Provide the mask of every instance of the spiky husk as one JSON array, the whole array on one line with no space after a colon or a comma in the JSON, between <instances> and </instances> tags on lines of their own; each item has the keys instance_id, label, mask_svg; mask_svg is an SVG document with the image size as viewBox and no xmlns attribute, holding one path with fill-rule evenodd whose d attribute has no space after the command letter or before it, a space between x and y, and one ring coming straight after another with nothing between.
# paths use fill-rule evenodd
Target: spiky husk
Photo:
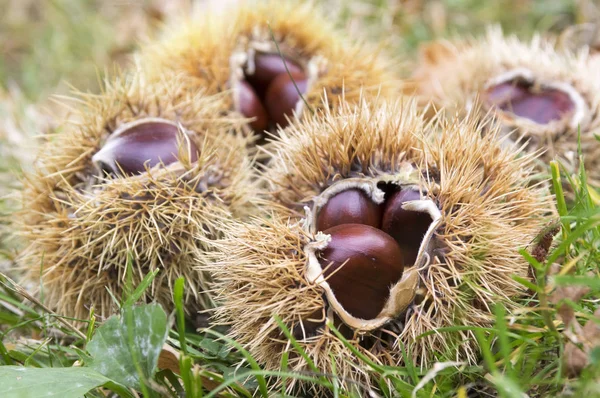
<instances>
[{"instance_id":1,"label":"spiky husk","mask_svg":"<svg viewBox=\"0 0 600 398\"><path fill-rule=\"evenodd\" d=\"M325 105L322 99L325 92L329 100L328 106L335 107L343 97L346 102L356 102L361 95L390 97L398 94L401 82L393 69L394 63L384 55L381 50L362 43L352 43L342 39L342 35L312 2L300 2L273 0L248 0L220 9L208 9L198 18L185 22L167 34L162 41L148 45L141 50L140 62L152 75L159 76L166 70L193 76L196 87L215 93L231 88L232 82L239 77L236 73L236 55L248 53L250 42L257 42L269 47L270 51L278 53L273 41L274 36L281 51L292 50L298 57L309 61L309 87L303 98L313 110ZM234 108L233 98L229 97L229 107Z\"/></svg>"},{"instance_id":2,"label":"spiky husk","mask_svg":"<svg viewBox=\"0 0 600 398\"><path fill-rule=\"evenodd\" d=\"M346 178L372 178L403 173L407 164L417 167L419 183L442 212L442 219L434 235L435 249L429 265L420 270L420 285L424 292L424 301L412 305L406 314L375 332L367 333L362 340L377 339L378 343L369 348L358 343L357 336L350 342L356 349L378 365L396 365L403 362L402 349L419 365L427 366L440 357L474 363L479 355L472 331L466 330L444 333L421 334L456 325L489 326L494 318L491 308L494 303L501 303L509 312L519 305L511 299L523 294L523 287L513 279L514 275L527 278L529 265L516 249L528 246L542 227L542 215L550 205L543 189L528 184L532 156L517 156L513 145L503 149L498 141L499 130L491 126L489 134L482 136L475 131L480 122L475 116L460 120L426 122L414 103L374 104L361 103L359 107L344 106L339 113L325 112L284 130L264 175L270 186L275 207L270 221L256 218L253 223L235 223L228 226L225 238L218 242L217 259L207 267L215 277L219 306L216 310L216 319L230 326L230 336L247 347L254 357L270 369L279 368L283 352L292 351L274 319L278 315L290 330L301 330L300 319L322 317L324 305L323 290L307 281L305 245L317 239L301 218L303 206L307 206L329 186ZM325 373L336 372L345 388L352 388L355 382L369 387L371 380L368 368L326 327L322 332L298 342L316 366ZM308 371L307 359L290 353L288 368L295 371Z\"/></svg>"},{"instance_id":3,"label":"spiky husk","mask_svg":"<svg viewBox=\"0 0 600 398\"><path fill-rule=\"evenodd\" d=\"M560 35L558 39L559 47L564 50L571 51L580 51L582 48L585 51L589 51L592 56L600 56L600 24L591 22L568 26Z\"/></svg>"},{"instance_id":4,"label":"spiky husk","mask_svg":"<svg viewBox=\"0 0 600 398\"><path fill-rule=\"evenodd\" d=\"M466 40L458 42L436 42L425 47L422 53L421 61L414 74L416 92L424 103L431 101L439 108L444 108L451 115L474 107L474 103L490 79L512 70L523 68L530 70L537 81L551 83L561 82L571 86L583 99L587 108L584 120L580 125L582 150L590 179L595 186L600 186L600 145L595 137L600 131L600 76L597 72L599 61L583 50L576 54L555 49L554 43L537 36L529 42L523 42L515 37L504 37L500 29L491 29L484 38L477 40ZM514 130L512 137L523 137L529 140L528 151L540 150L544 151L538 162L541 170L545 171L549 160L560 158L570 172L576 171L578 162L578 134L579 126L553 123L546 126L518 123L506 127L505 132ZM485 114L486 110L480 107L480 114Z\"/></svg>"},{"instance_id":5,"label":"spiky husk","mask_svg":"<svg viewBox=\"0 0 600 398\"><path fill-rule=\"evenodd\" d=\"M193 269L194 257L206 247L194 238L198 235L214 238L219 236L218 225L225 219L250 215L254 208L254 196L257 191L250 160L246 150L247 143L239 132L244 120L222 114L222 96L208 96L188 89L188 81L183 77L165 76L164 81L148 84L145 76L139 72L106 82L105 90L99 95L81 95L75 101L74 118L77 122L66 121L61 131L47 138L39 153L35 171L25 176L22 211L14 218L18 229L28 244L20 259L28 279L38 284L41 276L45 303L59 313L86 319L92 306L98 316L109 316L117 308L107 289L119 300L124 292L127 264L130 256L134 288L150 271L161 270L145 293L147 300L155 299L168 309L172 308L171 287L177 277L184 276L188 285L186 289L186 309L190 314L212 305L211 297L205 294L209 277ZM198 161L191 164L185 159L163 168L156 167L139 176L104 179L94 168L92 157L111 133L121 125L148 117L160 117L177 123L187 130L199 150Z\"/></svg>"}]
</instances>

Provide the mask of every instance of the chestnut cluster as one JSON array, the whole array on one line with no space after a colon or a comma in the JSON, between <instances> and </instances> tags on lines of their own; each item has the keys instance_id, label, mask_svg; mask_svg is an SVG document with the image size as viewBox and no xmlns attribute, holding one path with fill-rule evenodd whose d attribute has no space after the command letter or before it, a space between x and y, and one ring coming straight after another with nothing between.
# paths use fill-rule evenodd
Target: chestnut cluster
<instances>
[{"instance_id":1,"label":"chestnut cluster","mask_svg":"<svg viewBox=\"0 0 600 398\"><path fill-rule=\"evenodd\" d=\"M575 109L575 104L569 94L556 88L545 87L522 78L518 78L499 83L488 88L484 94L484 99L488 106L497 106L501 111L513 113L516 116L527 119L539 124L546 124L563 119L567 115L571 114Z\"/></svg>"},{"instance_id":2,"label":"chestnut cluster","mask_svg":"<svg viewBox=\"0 0 600 398\"><path fill-rule=\"evenodd\" d=\"M190 162L195 162L198 157L198 148L186 133L180 130L176 124L163 119L143 119L123 126L111 134L101 149L91 159L98 169L106 175L119 176L131 176L140 174L159 164L166 166L182 159L182 155L187 157Z\"/></svg>"},{"instance_id":3,"label":"chestnut cluster","mask_svg":"<svg viewBox=\"0 0 600 398\"><path fill-rule=\"evenodd\" d=\"M357 318L368 320L376 318L388 301L391 287L400 281L405 267L410 267L415 263L420 245L432 221L430 214L403 209L403 205L410 201L420 200L420 192L410 189L394 189L386 193L384 203L378 204L361 189L353 188L338 193L331 197L318 213L316 222L317 230L329 235L331 239L326 248L318 253L319 261L329 285L340 303L348 313Z\"/></svg>"},{"instance_id":4,"label":"chestnut cluster","mask_svg":"<svg viewBox=\"0 0 600 398\"><path fill-rule=\"evenodd\" d=\"M237 99L240 112L246 117L253 119L249 126L256 132L261 132L277 125L285 128L288 123L286 117L291 117L298 102L307 89L307 79L306 75L300 66L291 60L283 57L278 54L260 53L255 56L252 66L246 65L243 80L238 83Z\"/></svg>"}]
</instances>

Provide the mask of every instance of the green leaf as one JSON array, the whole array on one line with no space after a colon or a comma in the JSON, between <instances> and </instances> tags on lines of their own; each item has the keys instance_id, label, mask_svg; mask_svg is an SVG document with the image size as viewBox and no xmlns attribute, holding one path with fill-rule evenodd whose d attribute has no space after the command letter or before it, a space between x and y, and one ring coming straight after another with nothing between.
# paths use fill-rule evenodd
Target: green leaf
<instances>
[{"instance_id":1,"label":"green leaf","mask_svg":"<svg viewBox=\"0 0 600 398\"><path fill-rule=\"evenodd\" d=\"M178 333L179 337L181 351L185 356L187 353L187 346L185 336L185 322L184 299L184 290L185 280L183 277L179 277L175 282L174 289L174 301L176 309Z\"/></svg>"},{"instance_id":2,"label":"green leaf","mask_svg":"<svg viewBox=\"0 0 600 398\"><path fill-rule=\"evenodd\" d=\"M16 366L0 366L0 396L4 398L53 397L68 398L72 397L77 398L82 396L95 388L103 386L109 388L123 396L130 396L125 388L121 386L115 386L114 382L92 369L80 367L58 368L35 368Z\"/></svg>"},{"instance_id":3,"label":"green leaf","mask_svg":"<svg viewBox=\"0 0 600 398\"><path fill-rule=\"evenodd\" d=\"M87 350L92 357L89 367L114 380L128 387L139 389L142 385L142 381L152 378L156 368L159 355L167 337L168 329L167 315L158 304L150 304L125 309L126 316L112 316L99 328L87 346Z\"/></svg>"}]
</instances>

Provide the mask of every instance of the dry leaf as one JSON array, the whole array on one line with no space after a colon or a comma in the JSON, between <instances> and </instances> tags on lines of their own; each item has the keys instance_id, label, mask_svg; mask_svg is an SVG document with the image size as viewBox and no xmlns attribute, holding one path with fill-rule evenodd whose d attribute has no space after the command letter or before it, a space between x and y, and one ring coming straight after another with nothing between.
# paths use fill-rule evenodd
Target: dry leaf
<instances>
[{"instance_id":1,"label":"dry leaf","mask_svg":"<svg viewBox=\"0 0 600 398\"><path fill-rule=\"evenodd\" d=\"M575 317L575 313L572 307L563 301L567 299L573 302L577 302L587 294L590 290L587 286L558 286L552 293L549 298L550 302L556 305L559 305L558 309L558 313L566 327L567 327L571 324Z\"/></svg>"},{"instance_id":2,"label":"dry leaf","mask_svg":"<svg viewBox=\"0 0 600 398\"><path fill-rule=\"evenodd\" d=\"M176 374L180 374L180 368L179 364L181 355L180 352L175 349L167 344L164 344L161 352L158 359L158 368L164 370L169 370ZM202 381L203 388L204 388L210 391L218 387L219 383L216 382L207 377L201 377ZM193 372L196 374L200 373L201 369L196 363L193 368Z\"/></svg>"},{"instance_id":3,"label":"dry leaf","mask_svg":"<svg viewBox=\"0 0 600 398\"><path fill-rule=\"evenodd\" d=\"M163 370L167 369L172 371L173 373L180 374L179 362L180 354L179 352L167 344L165 344L162 349L159 355L158 362L158 368Z\"/></svg>"},{"instance_id":4,"label":"dry leaf","mask_svg":"<svg viewBox=\"0 0 600 398\"><path fill-rule=\"evenodd\" d=\"M577 341L571 341L566 344L563 358L567 372L571 376L578 376L584 368L589 364L589 354L595 347L600 346L600 322L600 309L597 309L594 313L593 318L588 320L585 325L575 337Z\"/></svg>"}]
</instances>

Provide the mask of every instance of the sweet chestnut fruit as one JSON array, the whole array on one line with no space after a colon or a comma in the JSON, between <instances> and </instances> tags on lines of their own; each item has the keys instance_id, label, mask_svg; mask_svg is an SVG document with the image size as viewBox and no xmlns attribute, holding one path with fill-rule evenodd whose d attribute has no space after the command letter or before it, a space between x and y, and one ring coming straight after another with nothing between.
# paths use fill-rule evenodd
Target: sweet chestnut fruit
<instances>
[{"instance_id":1,"label":"sweet chestnut fruit","mask_svg":"<svg viewBox=\"0 0 600 398\"><path fill-rule=\"evenodd\" d=\"M420 199L420 193L417 191L406 189L394 193L386 200L383 213L381 229L392 237L399 244L403 251L403 259L406 265L412 265L416 259L420 245L432 221L431 217L428 213L406 210L401 207L407 202Z\"/></svg>"},{"instance_id":2,"label":"sweet chestnut fruit","mask_svg":"<svg viewBox=\"0 0 600 398\"><path fill-rule=\"evenodd\" d=\"M250 127L255 131L259 132L265 130L268 126L268 115L260 99L250 84L245 81L240 81L238 88L238 100L240 111L245 117L255 119L250 122Z\"/></svg>"},{"instance_id":3,"label":"sweet chestnut fruit","mask_svg":"<svg viewBox=\"0 0 600 398\"><path fill-rule=\"evenodd\" d=\"M376 203L361 189L349 189L338 193L330 198L326 204L320 210L317 217L317 230L322 231L341 224L363 224L371 226L375 228L380 228L382 215L382 206Z\"/></svg>"},{"instance_id":4,"label":"sweet chestnut fruit","mask_svg":"<svg viewBox=\"0 0 600 398\"><path fill-rule=\"evenodd\" d=\"M180 132L176 125L165 121L152 120L135 123L109 137L103 147L93 156L92 161L107 174L131 176L145 172L146 167L150 168L160 163L166 166L179 160L180 148L188 153L191 162L196 162L198 154L198 149L194 143Z\"/></svg>"},{"instance_id":5,"label":"sweet chestnut fruit","mask_svg":"<svg viewBox=\"0 0 600 398\"><path fill-rule=\"evenodd\" d=\"M302 73L300 66L286 58L284 64L284 59L278 54L257 54L254 59L254 73L246 76L247 81L254 87L259 96L263 96L271 82L278 76L281 74L287 74L286 65L290 73Z\"/></svg>"},{"instance_id":6,"label":"sweet chestnut fruit","mask_svg":"<svg viewBox=\"0 0 600 398\"><path fill-rule=\"evenodd\" d=\"M278 124L283 128L289 125L286 117L291 117L296 106L301 97L301 93L305 93L307 88L307 80L306 75L302 72L295 72L290 75L286 73L279 74L271 83L267 89L265 97L265 106L271 121Z\"/></svg>"},{"instance_id":7,"label":"sweet chestnut fruit","mask_svg":"<svg viewBox=\"0 0 600 398\"><path fill-rule=\"evenodd\" d=\"M391 287L401 279L404 267L401 248L393 238L384 232L369 225L357 224L341 224L322 232L330 235L331 239L326 248L318 253L319 261L323 270L323 274L337 299L346 311L355 317L367 320L376 318L385 305L389 297Z\"/></svg>"}]
</instances>

